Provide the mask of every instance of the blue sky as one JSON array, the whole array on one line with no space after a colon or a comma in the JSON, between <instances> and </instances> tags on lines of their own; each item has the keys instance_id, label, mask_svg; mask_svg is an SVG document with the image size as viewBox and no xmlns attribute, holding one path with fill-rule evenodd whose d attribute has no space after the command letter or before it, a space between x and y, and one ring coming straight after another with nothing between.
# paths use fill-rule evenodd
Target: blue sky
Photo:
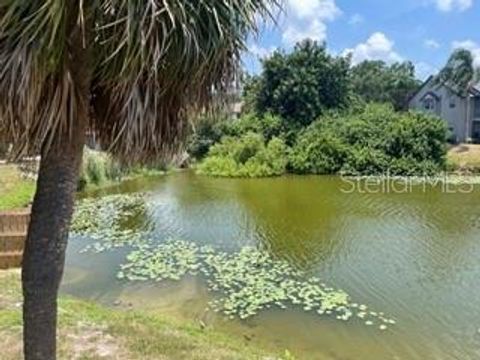
<instances>
[{"instance_id":1,"label":"blue sky","mask_svg":"<svg viewBox=\"0 0 480 360\"><path fill-rule=\"evenodd\" d=\"M260 68L258 59L266 56L277 48L290 49L296 41L307 37L320 41L326 41L329 51L335 54L352 54L354 63L367 59L380 59L389 62L409 60L417 66L417 75L421 80L441 68L455 47L466 47L472 51L476 59L476 63L480 66L480 0L323 0L284 0L285 9L276 26L269 24L263 25L260 37L249 41L250 53L244 58L248 72L258 72Z\"/></svg>"}]
</instances>

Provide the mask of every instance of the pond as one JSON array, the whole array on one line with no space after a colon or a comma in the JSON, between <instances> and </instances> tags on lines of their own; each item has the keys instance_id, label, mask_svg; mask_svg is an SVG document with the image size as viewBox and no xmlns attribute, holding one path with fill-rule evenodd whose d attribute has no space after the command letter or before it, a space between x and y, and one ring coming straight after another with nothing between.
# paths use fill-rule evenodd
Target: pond
<instances>
[{"instance_id":1,"label":"pond","mask_svg":"<svg viewBox=\"0 0 480 360\"><path fill-rule=\"evenodd\" d=\"M281 350L288 349L299 359L479 359L480 352L480 187L474 186L471 190L417 185L399 193L385 187L373 189L357 188L337 177L289 177L248 180L207 178L185 172L159 178L133 181L110 190L89 194L94 197L115 193L144 193L145 205L139 213L127 214L122 226L148 231L150 243L163 244L171 238L199 246L209 246L230 255L247 246L253 247L310 277L317 277L333 288L345 291L352 300L388 315L395 324L380 332L379 326L365 326L365 321L355 316L347 321L339 321L333 316L321 316L300 306L288 305L285 309L274 306L244 320L206 310L214 297L203 276L185 275L178 281L127 281L118 279L118 274L132 248L128 246L99 253L80 251L96 241L86 236L72 236L69 246L63 292L111 305L118 304L139 308L159 310L170 315L197 321L203 325L243 337L246 343L257 343Z\"/></svg>"}]
</instances>

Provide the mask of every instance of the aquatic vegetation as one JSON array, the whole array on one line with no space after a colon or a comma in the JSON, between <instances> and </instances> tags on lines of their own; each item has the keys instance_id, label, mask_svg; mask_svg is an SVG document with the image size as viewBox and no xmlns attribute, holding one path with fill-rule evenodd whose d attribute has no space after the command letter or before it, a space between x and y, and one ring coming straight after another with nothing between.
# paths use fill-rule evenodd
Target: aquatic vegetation
<instances>
[{"instance_id":1,"label":"aquatic vegetation","mask_svg":"<svg viewBox=\"0 0 480 360\"><path fill-rule=\"evenodd\" d=\"M222 313L230 318L248 319L262 310L274 307L282 309L289 307L301 307L305 311L313 311L320 315L334 316L339 320L348 321L355 315L363 320L367 326L377 325L380 330L386 330L388 325L394 325L395 321L386 317L382 313L368 312L368 307L351 302L348 294L341 290L329 287L317 278L307 276L304 272L294 268L286 261L273 258L268 252L249 247L233 253L228 253L216 250L208 246L200 247L193 243L179 240L172 240L154 247L146 245L140 246L128 255L126 264L122 265L117 278L133 281L157 281L170 280L177 281L186 275L202 274L205 278L209 289L217 295L209 304L213 311Z\"/></svg>"},{"instance_id":2,"label":"aquatic vegetation","mask_svg":"<svg viewBox=\"0 0 480 360\"><path fill-rule=\"evenodd\" d=\"M72 232L77 235L89 237L97 241L82 251L101 252L125 246L133 247L117 275L118 280L133 281L180 281L183 277L201 275L206 282L208 289L215 295L209 306L213 311L221 313L230 318L248 319L265 309L294 307L321 315L334 317L339 320L346 321L356 317L368 326L376 326L381 330L386 330L388 325L394 325L395 321L386 317L380 312L370 311L366 305L351 302L349 295L342 290L329 287L318 278L309 276L286 261L275 258L266 251L247 246L236 252L224 252L209 246L199 246L192 242L177 240L170 240L153 246L149 236L150 230L138 219L147 212L143 194L105 196L99 199L83 199L77 205L72 225Z\"/></svg>"},{"instance_id":3,"label":"aquatic vegetation","mask_svg":"<svg viewBox=\"0 0 480 360\"><path fill-rule=\"evenodd\" d=\"M198 258L197 254L198 250L194 244L182 242L169 242L161 246L161 252L157 249L153 250L146 246L141 246L127 256L127 264L121 266L122 270L118 273L117 277L121 279L125 278L131 281L138 280L153 280L157 281L168 280L179 280L188 273L195 274L199 267Z\"/></svg>"},{"instance_id":4,"label":"aquatic vegetation","mask_svg":"<svg viewBox=\"0 0 480 360\"><path fill-rule=\"evenodd\" d=\"M148 233L143 229L132 229L132 223L142 214L146 213L146 207L143 194L123 194L121 195L113 195L100 198L89 198L78 201L76 207L71 226L71 231L74 235L83 236L87 236L95 240L95 243L85 248L84 251L90 250L96 252L100 252L128 245L137 245L148 242Z\"/></svg>"}]
</instances>

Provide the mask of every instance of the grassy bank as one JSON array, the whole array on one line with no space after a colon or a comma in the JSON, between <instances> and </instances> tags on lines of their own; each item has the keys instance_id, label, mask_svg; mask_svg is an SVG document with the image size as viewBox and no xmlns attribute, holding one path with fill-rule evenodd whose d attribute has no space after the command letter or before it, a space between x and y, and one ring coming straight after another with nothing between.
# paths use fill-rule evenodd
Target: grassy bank
<instances>
[{"instance_id":1,"label":"grassy bank","mask_svg":"<svg viewBox=\"0 0 480 360\"><path fill-rule=\"evenodd\" d=\"M449 166L453 169L457 171L465 171L477 173L480 173L480 145L462 145L464 144L453 147L449 150L448 155L448 160Z\"/></svg>"},{"instance_id":2,"label":"grassy bank","mask_svg":"<svg viewBox=\"0 0 480 360\"><path fill-rule=\"evenodd\" d=\"M124 181L144 177L152 177L165 175L167 170L160 167L156 168L139 167L126 169L121 167L111 160L109 156L103 153L90 150L86 150L78 185L78 192L107 188L118 184ZM0 164L0 211L5 210L9 210L26 207L33 199L35 188L35 181L23 178L17 165L13 164Z\"/></svg>"},{"instance_id":3,"label":"grassy bank","mask_svg":"<svg viewBox=\"0 0 480 360\"><path fill-rule=\"evenodd\" d=\"M12 165L0 165L0 210L6 210L25 207L31 202L35 189L35 183L30 180L26 180L22 178L20 173L16 166Z\"/></svg>"},{"instance_id":4,"label":"grassy bank","mask_svg":"<svg viewBox=\"0 0 480 360\"><path fill-rule=\"evenodd\" d=\"M207 360L216 359L266 359L281 359L249 346L246 340L230 337L206 329L202 330L200 324L180 323L156 313L146 313L107 308L88 302L67 297L61 297L59 303L59 359L119 359L123 360L148 359L203 359ZM21 358L21 329L22 325L21 310L20 271L2 271L0 275L0 346L3 360L15 360Z\"/></svg>"}]
</instances>

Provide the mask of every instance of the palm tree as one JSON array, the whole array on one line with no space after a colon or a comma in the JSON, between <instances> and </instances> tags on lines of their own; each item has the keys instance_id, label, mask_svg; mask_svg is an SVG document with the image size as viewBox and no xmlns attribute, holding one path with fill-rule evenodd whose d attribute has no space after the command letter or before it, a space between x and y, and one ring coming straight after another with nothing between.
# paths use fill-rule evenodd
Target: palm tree
<instances>
[{"instance_id":1,"label":"palm tree","mask_svg":"<svg viewBox=\"0 0 480 360\"><path fill-rule=\"evenodd\" d=\"M465 139L470 138L470 119L471 107L470 94L473 87L477 84L480 79L480 73L479 69L475 67L475 63L473 55L469 50L460 48L453 52L444 68L440 71L435 80L438 85L443 85L460 97L465 98L467 106L465 117Z\"/></svg>"},{"instance_id":2,"label":"palm tree","mask_svg":"<svg viewBox=\"0 0 480 360\"><path fill-rule=\"evenodd\" d=\"M272 8L278 6L277 0L92 0L8 0L0 2L0 133L14 143L13 155L19 157L28 154L41 154L40 168L24 256L22 276L23 287L24 353L27 360L56 358L57 294L63 271L70 222L86 130L94 131L99 137L103 146L125 162L149 161L172 154L179 146L187 112L208 103L210 96L228 86L235 72L248 34L257 30L255 19L268 17Z\"/></svg>"}]
</instances>

